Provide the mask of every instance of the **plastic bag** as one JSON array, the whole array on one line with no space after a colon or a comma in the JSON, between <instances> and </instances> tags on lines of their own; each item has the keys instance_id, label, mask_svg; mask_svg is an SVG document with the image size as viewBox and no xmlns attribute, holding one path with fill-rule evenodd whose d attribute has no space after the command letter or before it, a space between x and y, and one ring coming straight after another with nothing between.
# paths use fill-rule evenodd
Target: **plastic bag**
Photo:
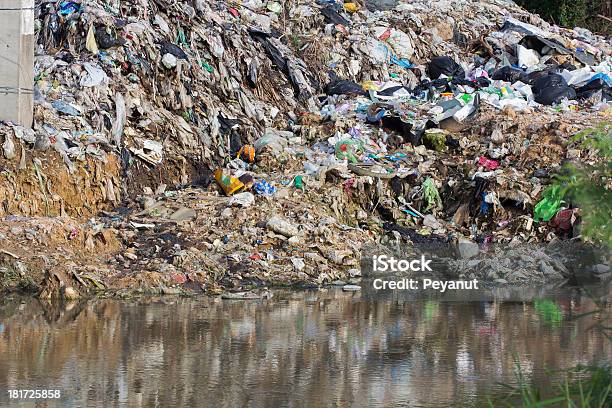
<instances>
[{"instance_id":1,"label":"plastic bag","mask_svg":"<svg viewBox=\"0 0 612 408\"><path fill-rule=\"evenodd\" d=\"M325 91L327 95L365 95L365 92L361 85L349 80L345 80L335 77L325 86Z\"/></svg>"},{"instance_id":2,"label":"plastic bag","mask_svg":"<svg viewBox=\"0 0 612 408\"><path fill-rule=\"evenodd\" d=\"M549 221L557 214L563 202L563 193L560 186L554 185L547 189L543 194L543 199L534 207L534 221Z\"/></svg>"},{"instance_id":3,"label":"plastic bag","mask_svg":"<svg viewBox=\"0 0 612 408\"><path fill-rule=\"evenodd\" d=\"M497 70L492 74L491 79L496 80L500 80L512 83L519 81L523 81L525 74L522 70L514 68L510 66L506 66Z\"/></svg>"},{"instance_id":4,"label":"plastic bag","mask_svg":"<svg viewBox=\"0 0 612 408\"><path fill-rule=\"evenodd\" d=\"M545 76L541 77L534 81L532 88L534 93L536 102L546 105L550 105L560 103L562 99L566 98L569 99L576 99L576 92L573 88L568 86L566 81L561 75L555 74L550 74Z\"/></svg>"},{"instance_id":5,"label":"plastic bag","mask_svg":"<svg viewBox=\"0 0 612 408\"><path fill-rule=\"evenodd\" d=\"M553 87L566 86L568 85L564 78L561 75L549 73L549 74L538 78L533 82L532 86L532 90L536 95L540 93L545 89Z\"/></svg>"},{"instance_id":6,"label":"plastic bag","mask_svg":"<svg viewBox=\"0 0 612 408\"><path fill-rule=\"evenodd\" d=\"M345 26L349 26L351 23L338 13L331 5L322 9L320 13L324 16L326 23L339 24Z\"/></svg>"},{"instance_id":7,"label":"plastic bag","mask_svg":"<svg viewBox=\"0 0 612 408\"><path fill-rule=\"evenodd\" d=\"M5 132L5 140L2 146L4 155L6 159L10 160L16 157L15 150L15 146L11 135L7 132L6 134Z\"/></svg>"},{"instance_id":8,"label":"plastic bag","mask_svg":"<svg viewBox=\"0 0 612 408\"><path fill-rule=\"evenodd\" d=\"M363 152L363 148L361 142L353 139L345 139L337 142L335 146L335 153L337 158L342 160L345 159L349 160L352 163L358 163L357 154Z\"/></svg>"},{"instance_id":9,"label":"plastic bag","mask_svg":"<svg viewBox=\"0 0 612 408\"><path fill-rule=\"evenodd\" d=\"M445 75L449 77L456 77L461 79L465 79L465 72L463 68L451 58L447 56L442 56L438 57L435 57L429 62L428 67L428 73L431 79L438 79L441 75Z\"/></svg>"},{"instance_id":10,"label":"plastic bag","mask_svg":"<svg viewBox=\"0 0 612 408\"><path fill-rule=\"evenodd\" d=\"M262 148L266 146L270 146L273 150L280 153L283 149L288 143L287 139L276 134L272 133L268 133L255 141L253 145L256 151L259 152Z\"/></svg>"},{"instance_id":11,"label":"plastic bag","mask_svg":"<svg viewBox=\"0 0 612 408\"><path fill-rule=\"evenodd\" d=\"M583 86L576 89L577 99L582 99L582 100L591 98L592 96L601 91L602 94L601 99L603 101L608 101L612 100L612 87L608 86L605 80L599 77L598 79L591 81L587 84Z\"/></svg>"},{"instance_id":12,"label":"plastic bag","mask_svg":"<svg viewBox=\"0 0 612 408\"><path fill-rule=\"evenodd\" d=\"M539 62L539 56L537 52L533 50L524 47L520 45L517 45L517 51L519 63L520 66L528 68L538 64Z\"/></svg>"},{"instance_id":13,"label":"plastic bag","mask_svg":"<svg viewBox=\"0 0 612 408\"><path fill-rule=\"evenodd\" d=\"M423 212L426 212L430 210L441 209L442 207L442 203L440 195L438 190L432 178L427 178L423 183L423 196L427 204Z\"/></svg>"},{"instance_id":14,"label":"plastic bag","mask_svg":"<svg viewBox=\"0 0 612 408\"><path fill-rule=\"evenodd\" d=\"M571 100L576 99L577 94L574 88L567 86L560 86L556 87L547 88L535 96L535 101L544 105L551 105L560 103L564 98Z\"/></svg>"}]
</instances>

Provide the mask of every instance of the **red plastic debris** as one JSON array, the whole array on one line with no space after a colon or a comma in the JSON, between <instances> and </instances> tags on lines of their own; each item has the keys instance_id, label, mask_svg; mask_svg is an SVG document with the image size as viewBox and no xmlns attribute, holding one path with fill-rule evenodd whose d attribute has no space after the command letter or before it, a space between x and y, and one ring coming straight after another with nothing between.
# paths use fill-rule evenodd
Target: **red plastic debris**
<instances>
[{"instance_id":1,"label":"red plastic debris","mask_svg":"<svg viewBox=\"0 0 612 408\"><path fill-rule=\"evenodd\" d=\"M390 37L391 33L391 28L389 27L384 33L379 36L379 40L384 41L388 39Z\"/></svg>"},{"instance_id":2,"label":"red plastic debris","mask_svg":"<svg viewBox=\"0 0 612 408\"><path fill-rule=\"evenodd\" d=\"M497 169L500 165L497 161L489 159L483 156L481 156L478 160L478 164L485 167L485 168L489 170L493 170Z\"/></svg>"},{"instance_id":3,"label":"red plastic debris","mask_svg":"<svg viewBox=\"0 0 612 408\"><path fill-rule=\"evenodd\" d=\"M254 253L248 258L255 261L264 259L263 258L262 255L258 253Z\"/></svg>"}]
</instances>

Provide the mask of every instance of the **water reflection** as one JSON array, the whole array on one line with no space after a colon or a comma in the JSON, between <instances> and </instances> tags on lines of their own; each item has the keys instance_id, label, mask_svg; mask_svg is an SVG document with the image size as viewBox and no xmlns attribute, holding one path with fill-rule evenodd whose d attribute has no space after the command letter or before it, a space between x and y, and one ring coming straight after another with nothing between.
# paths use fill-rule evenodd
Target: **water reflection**
<instances>
[{"instance_id":1,"label":"water reflection","mask_svg":"<svg viewBox=\"0 0 612 408\"><path fill-rule=\"evenodd\" d=\"M443 302L432 299L407 301L392 297L383 300L332 290L321 292L276 292L273 300L241 302L205 298L187 299L151 298L134 302L102 300L70 304L54 308L32 301L21 303L6 299L0 309L0 388L60 388L63 395L60 401L48 401L35 406L121 406L139 407L200 406L232 407L237 406L391 406L430 407L479 405L485 396L500 391L499 381L513 381L516 356L537 382L547 381L546 369L555 369L612 358L612 346L599 332L587 330L598 316L572 321L569 317L593 309L592 301L578 295L557 295L537 302ZM35 403L9 401L5 393L0 394L0 406L31 406Z\"/></svg>"}]
</instances>

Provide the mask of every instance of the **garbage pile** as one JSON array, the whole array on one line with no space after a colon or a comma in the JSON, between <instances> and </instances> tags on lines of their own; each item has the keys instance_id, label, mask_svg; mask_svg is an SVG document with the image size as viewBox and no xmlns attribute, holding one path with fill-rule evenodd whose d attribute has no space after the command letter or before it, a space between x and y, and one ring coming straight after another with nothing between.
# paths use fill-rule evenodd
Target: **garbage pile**
<instances>
[{"instance_id":1,"label":"garbage pile","mask_svg":"<svg viewBox=\"0 0 612 408\"><path fill-rule=\"evenodd\" d=\"M95 216L96 223L120 236L124 249L111 264L115 277L98 277L125 286L143 285L145 271L158 274L153 281L167 285L242 286L246 269L250 284L301 282L323 283L358 275L359 249L363 242L395 240L491 243L537 242L572 236L577 217L557 228L544 223L558 214L534 219L533 211L552 175L564 160L595 161L595 152L582 150L569 139L578 131L612 115L612 46L607 39L580 28L570 30L551 25L508 1L411 1L373 0L346 2L331 0L290 1L36 0L35 122L32 130L8 123L1 126L4 171L0 183L0 214ZM52 155L60 156L64 166L58 166ZM70 188L72 200L63 198Z\"/></svg>"}]
</instances>

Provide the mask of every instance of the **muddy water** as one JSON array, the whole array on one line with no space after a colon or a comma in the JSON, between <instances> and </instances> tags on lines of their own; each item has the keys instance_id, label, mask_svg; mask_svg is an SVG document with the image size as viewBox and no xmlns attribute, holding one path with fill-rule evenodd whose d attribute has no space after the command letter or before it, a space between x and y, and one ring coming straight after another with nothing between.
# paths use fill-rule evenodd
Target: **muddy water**
<instances>
[{"instance_id":1,"label":"muddy water","mask_svg":"<svg viewBox=\"0 0 612 408\"><path fill-rule=\"evenodd\" d=\"M99 300L50 307L33 300L0 299L0 406L194 407L359 406L391 406L424 407L479 406L491 395L500 395L503 389L499 382L514 383L517 357L533 383L544 384L552 377L545 371L611 359L612 346L599 332L588 329L595 321L593 316L572 321L573 316L593 309L592 301L578 293L527 294L527 300L501 300L496 295L487 300L465 302L441 300L431 297L404 299L392 294L380 297L329 290L302 292L274 292L273 299L261 301L171 298L151 298L127 301ZM60 400L10 400L5 389L60 389Z\"/></svg>"}]
</instances>

